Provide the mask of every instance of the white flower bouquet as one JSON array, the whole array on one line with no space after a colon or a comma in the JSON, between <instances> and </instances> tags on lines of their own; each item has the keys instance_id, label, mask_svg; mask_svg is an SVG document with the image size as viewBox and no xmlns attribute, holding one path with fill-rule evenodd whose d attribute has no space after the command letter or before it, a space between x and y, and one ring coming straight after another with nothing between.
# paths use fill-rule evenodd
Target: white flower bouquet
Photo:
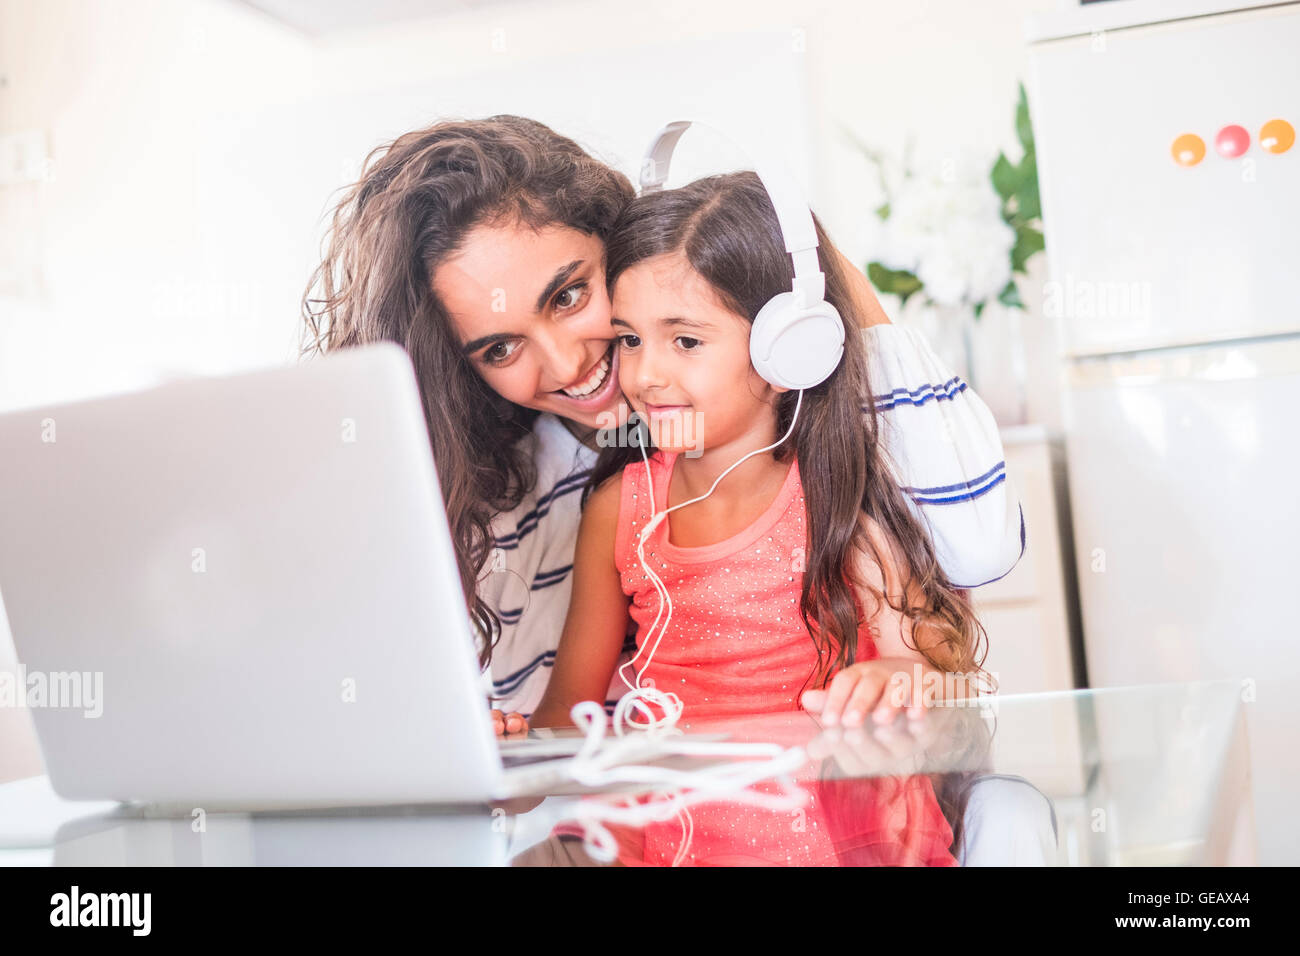
<instances>
[{"instance_id":1,"label":"white flower bouquet","mask_svg":"<svg viewBox=\"0 0 1300 956\"><path fill-rule=\"evenodd\" d=\"M899 164L865 147L859 147L877 167L886 202L874 211L877 217L867 237L871 258L865 270L879 293L898 295L904 307L914 295L925 305L968 310L977 320L988 304L997 301L1008 307L1024 309L1013 274L1026 272L1026 260L1043 249L1035 152L1025 92L1021 85L1017 116L1017 133L1025 153L1019 164L1012 164L1001 152L993 162L967 152L914 163L906 155Z\"/></svg>"}]
</instances>

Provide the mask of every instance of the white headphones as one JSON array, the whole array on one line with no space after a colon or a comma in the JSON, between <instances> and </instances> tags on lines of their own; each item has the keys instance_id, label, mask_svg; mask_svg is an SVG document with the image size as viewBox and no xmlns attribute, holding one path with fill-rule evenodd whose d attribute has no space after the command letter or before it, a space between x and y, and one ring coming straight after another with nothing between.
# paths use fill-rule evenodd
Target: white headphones
<instances>
[{"instance_id":1,"label":"white headphones","mask_svg":"<svg viewBox=\"0 0 1300 956\"><path fill-rule=\"evenodd\" d=\"M845 335L843 323L835 307L825 300L825 280L817 256L818 242L811 212L801 196L797 184L784 168L774 162L759 162L751 151L757 173L774 206L785 247L793 260L794 274L791 291L780 293L768 301L754 318L749 341L752 366L768 383L793 390L811 389L829 377L841 361ZM665 126L652 141L641 166L640 181L642 195L660 190L667 178L672 154L683 132L692 125L709 127L697 121L675 121Z\"/></svg>"}]
</instances>

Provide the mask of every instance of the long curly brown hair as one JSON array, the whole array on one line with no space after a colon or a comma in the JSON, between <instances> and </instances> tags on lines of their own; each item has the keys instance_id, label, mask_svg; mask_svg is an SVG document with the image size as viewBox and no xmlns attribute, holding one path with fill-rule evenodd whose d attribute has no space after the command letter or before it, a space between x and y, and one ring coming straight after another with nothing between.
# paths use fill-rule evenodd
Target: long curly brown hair
<instances>
[{"instance_id":1,"label":"long curly brown hair","mask_svg":"<svg viewBox=\"0 0 1300 956\"><path fill-rule=\"evenodd\" d=\"M860 617L849 575L858 554L883 564L860 519L865 515L882 527L900 574L916 584L910 595L897 602L868 582L859 582L878 601L884 601L918 625L927 624L939 641L916 650L941 671L983 674L979 645L984 632L965 593L953 586L937 561L931 538L886 466L854 299L827 237L814 216L827 300L839 310L846 330L843 360L828 380L806 392L792 437L773 452L779 462L797 454L807 513L808 545L799 609L818 652L818 668L810 678L825 683L834 673L854 662ZM663 254L681 254L732 311L751 320L771 297L791 288L793 269L770 198L756 173L742 172L704 178L680 188L638 197L623 210L607 246L607 282L611 291L621 274L637 263ZM587 487L594 488L641 457L637 447L607 447L601 452ZM789 429L798 393L786 392L777 403L778 435Z\"/></svg>"},{"instance_id":2,"label":"long curly brown hair","mask_svg":"<svg viewBox=\"0 0 1300 956\"><path fill-rule=\"evenodd\" d=\"M480 657L485 666L501 630L498 617L477 594L478 577L494 544L490 524L495 514L515 508L537 479L530 453L519 445L539 414L510 402L488 387L462 352L447 312L431 288L435 269L478 224L512 219L535 228L559 224L606 240L620 211L635 195L629 180L542 123L509 114L479 120L442 122L401 136L369 153L360 176L335 205L321 260L302 299L303 356L387 340L403 346L413 362L451 529L463 591L480 641Z\"/></svg>"}]
</instances>

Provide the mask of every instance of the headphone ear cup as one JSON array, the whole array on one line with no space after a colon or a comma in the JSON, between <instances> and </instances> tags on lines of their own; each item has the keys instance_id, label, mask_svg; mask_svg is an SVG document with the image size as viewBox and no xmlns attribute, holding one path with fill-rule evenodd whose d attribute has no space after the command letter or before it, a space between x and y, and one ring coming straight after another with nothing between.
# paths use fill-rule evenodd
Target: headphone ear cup
<instances>
[{"instance_id":1,"label":"headphone ear cup","mask_svg":"<svg viewBox=\"0 0 1300 956\"><path fill-rule=\"evenodd\" d=\"M769 300L754 319L750 337L750 358L755 370L770 384L792 390L812 388L824 381L834 372L842 357L845 337L843 322L835 307L824 300L803 304L794 292L784 292Z\"/></svg>"}]
</instances>

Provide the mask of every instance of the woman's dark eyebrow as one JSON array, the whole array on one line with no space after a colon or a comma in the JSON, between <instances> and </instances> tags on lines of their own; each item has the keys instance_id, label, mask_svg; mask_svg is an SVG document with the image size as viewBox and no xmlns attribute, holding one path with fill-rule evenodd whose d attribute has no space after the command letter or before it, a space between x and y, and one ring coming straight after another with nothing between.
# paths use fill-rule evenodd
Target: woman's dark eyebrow
<instances>
[{"instance_id":1,"label":"woman's dark eyebrow","mask_svg":"<svg viewBox=\"0 0 1300 956\"><path fill-rule=\"evenodd\" d=\"M571 262L557 270L537 299L534 312L540 313L550 299L579 267L583 264L583 260L579 259Z\"/></svg>"}]
</instances>

